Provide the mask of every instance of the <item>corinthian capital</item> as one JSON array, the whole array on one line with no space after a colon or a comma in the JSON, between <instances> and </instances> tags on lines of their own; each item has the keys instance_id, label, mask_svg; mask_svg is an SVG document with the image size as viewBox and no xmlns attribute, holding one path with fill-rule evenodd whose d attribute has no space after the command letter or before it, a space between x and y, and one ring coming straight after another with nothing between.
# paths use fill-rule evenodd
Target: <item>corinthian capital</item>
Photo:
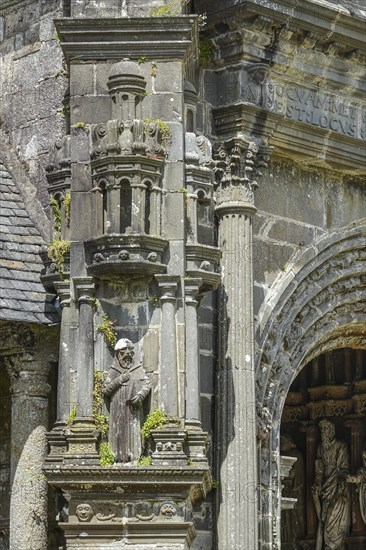
<instances>
[{"instance_id":1,"label":"corinthian capital","mask_svg":"<svg viewBox=\"0 0 366 550\"><path fill-rule=\"evenodd\" d=\"M254 204L254 190L258 185L258 179L262 175L262 171L267 165L272 148L268 146L247 139L242 136L239 136L218 144L216 148L215 157L216 166L215 171L216 183L217 201L218 207L223 203L235 201L239 203Z\"/></svg>"}]
</instances>

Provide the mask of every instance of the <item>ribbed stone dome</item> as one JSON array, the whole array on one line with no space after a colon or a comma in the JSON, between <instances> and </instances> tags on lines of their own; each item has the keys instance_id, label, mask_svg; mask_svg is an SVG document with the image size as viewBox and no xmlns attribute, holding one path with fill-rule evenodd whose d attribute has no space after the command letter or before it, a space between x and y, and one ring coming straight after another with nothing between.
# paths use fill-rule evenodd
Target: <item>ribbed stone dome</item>
<instances>
[{"instance_id":1,"label":"ribbed stone dome","mask_svg":"<svg viewBox=\"0 0 366 550\"><path fill-rule=\"evenodd\" d=\"M112 95L119 92L125 92L140 96L144 95L146 86L146 82L143 76L140 68L137 63L129 60L124 60L117 63L112 66L107 83L109 92Z\"/></svg>"},{"instance_id":2,"label":"ribbed stone dome","mask_svg":"<svg viewBox=\"0 0 366 550\"><path fill-rule=\"evenodd\" d=\"M109 74L109 78L125 75L133 75L137 77L143 78L141 70L138 64L132 61L128 60L124 60L117 63L113 64Z\"/></svg>"}]
</instances>

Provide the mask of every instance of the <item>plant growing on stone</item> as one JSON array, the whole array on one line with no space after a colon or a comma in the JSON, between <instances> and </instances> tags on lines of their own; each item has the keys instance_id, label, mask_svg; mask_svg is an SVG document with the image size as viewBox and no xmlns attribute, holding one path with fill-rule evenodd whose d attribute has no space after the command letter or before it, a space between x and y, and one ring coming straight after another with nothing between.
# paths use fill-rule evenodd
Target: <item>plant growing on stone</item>
<instances>
[{"instance_id":1,"label":"plant growing on stone","mask_svg":"<svg viewBox=\"0 0 366 550\"><path fill-rule=\"evenodd\" d=\"M142 455L139 459L137 463L138 466L143 467L151 466L152 464L152 457L150 456L144 456Z\"/></svg>"},{"instance_id":2,"label":"plant growing on stone","mask_svg":"<svg viewBox=\"0 0 366 550\"><path fill-rule=\"evenodd\" d=\"M101 435L101 439L104 440L107 438L109 423L109 419L103 412L103 407L104 401L103 390L105 378L105 373L96 369L94 371L93 405L93 415L97 429L99 430Z\"/></svg>"},{"instance_id":3,"label":"plant growing on stone","mask_svg":"<svg viewBox=\"0 0 366 550\"><path fill-rule=\"evenodd\" d=\"M69 192L67 192L64 197L64 203L65 215L67 226L69 226L70 222L70 215L71 209L70 211L71 203L71 193Z\"/></svg>"},{"instance_id":4,"label":"plant growing on stone","mask_svg":"<svg viewBox=\"0 0 366 550\"><path fill-rule=\"evenodd\" d=\"M171 131L169 125L165 122L159 119L154 119L144 118L145 128L151 123L154 123L158 125L160 129L162 142L162 145L166 148L169 141L171 137Z\"/></svg>"},{"instance_id":5,"label":"plant growing on stone","mask_svg":"<svg viewBox=\"0 0 366 550\"><path fill-rule=\"evenodd\" d=\"M51 197L50 200L50 206L52 211L54 222L54 229L55 239L60 237L61 231L61 207L59 202L53 197Z\"/></svg>"},{"instance_id":6,"label":"plant growing on stone","mask_svg":"<svg viewBox=\"0 0 366 550\"><path fill-rule=\"evenodd\" d=\"M77 122L72 125L72 127L77 129L78 128L85 128L86 124L85 122L81 121L79 122Z\"/></svg>"},{"instance_id":7,"label":"plant growing on stone","mask_svg":"<svg viewBox=\"0 0 366 550\"><path fill-rule=\"evenodd\" d=\"M103 466L109 466L114 464L115 460L115 455L110 446L108 442L102 442L99 447L100 461L100 465Z\"/></svg>"},{"instance_id":8,"label":"plant growing on stone","mask_svg":"<svg viewBox=\"0 0 366 550\"><path fill-rule=\"evenodd\" d=\"M107 314L104 314L102 323L97 327L98 332L102 333L105 340L109 347L113 349L116 343L117 339L117 333L114 327L115 321L112 321Z\"/></svg>"},{"instance_id":9,"label":"plant growing on stone","mask_svg":"<svg viewBox=\"0 0 366 550\"><path fill-rule=\"evenodd\" d=\"M201 36L199 42L199 55L200 63L202 67L207 67L210 63L212 58L213 48L212 42L207 38Z\"/></svg>"},{"instance_id":10,"label":"plant growing on stone","mask_svg":"<svg viewBox=\"0 0 366 550\"><path fill-rule=\"evenodd\" d=\"M47 250L48 256L51 260L57 264L61 278L63 275L63 269L65 257L70 251L70 241L55 239L50 245Z\"/></svg>"},{"instance_id":11,"label":"plant growing on stone","mask_svg":"<svg viewBox=\"0 0 366 550\"><path fill-rule=\"evenodd\" d=\"M150 9L150 17L158 17L173 16L181 14L181 8L189 4L191 0L171 0L168 4L155 8Z\"/></svg>"},{"instance_id":12,"label":"plant growing on stone","mask_svg":"<svg viewBox=\"0 0 366 550\"><path fill-rule=\"evenodd\" d=\"M156 409L150 413L147 417L141 429L141 433L145 439L150 438L151 434L151 430L157 429L162 426L167 422L167 418L165 412L160 409Z\"/></svg>"},{"instance_id":13,"label":"plant growing on stone","mask_svg":"<svg viewBox=\"0 0 366 550\"><path fill-rule=\"evenodd\" d=\"M75 419L77 414L77 410L75 405L74 405L71 410L68 416L67 417L66 422L66 426L69 427L72 425Z\"/></svg>"},{"instance_id":14,"label":"plant growing on stone","mask_svg":"<svg viewBox=\"0 0 366 550\"><path fill-rule=\"evenodd\" d=\"M153 307L157 308L159 304L159 301L160 299L158 295L154 295L150 300L150 302L152 306Z\"/></svg>"}]
</instances>

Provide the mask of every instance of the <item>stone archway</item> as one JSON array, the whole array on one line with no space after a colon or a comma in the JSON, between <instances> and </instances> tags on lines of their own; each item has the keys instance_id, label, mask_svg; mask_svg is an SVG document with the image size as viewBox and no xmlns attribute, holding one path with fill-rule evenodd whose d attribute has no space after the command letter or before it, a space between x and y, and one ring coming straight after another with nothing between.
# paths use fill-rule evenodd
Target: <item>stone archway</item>
<instances>
[{"instance_id":1,"label":"stone archway","mask_svg":"<svg viewBox=\"0 0 366 550\"><path fill-rule=\"evenodd\" d=\"M364 220L338 231L305 250L293 262L275 284L259 316L259 346L256 365L256 395L260 416L258 420L262 437L259 450L261 515L261 549L280 548L279 526L280 516L280 484L279 442L281 415L288 391L293 381L302 368L313 358L321 353L341 347L356 348L366 348L366 226Z\"/></svg>"}]
</instances>

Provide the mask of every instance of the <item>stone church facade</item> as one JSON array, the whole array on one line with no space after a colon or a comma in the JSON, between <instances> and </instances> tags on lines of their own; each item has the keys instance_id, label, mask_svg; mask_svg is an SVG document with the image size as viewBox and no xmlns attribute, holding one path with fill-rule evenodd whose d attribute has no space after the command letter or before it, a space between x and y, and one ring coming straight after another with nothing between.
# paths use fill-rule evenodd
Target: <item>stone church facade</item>
<instances>
[{"instance_id":1,"label":"stone church facade","mask_svg":"<svg viewBox=\"0 0 366 550\"><path fill-rule=\"evenodd\" d=\"M227 0L2 0L0 11L0 479L0 549L7 550L158 550L215 548L219 550L360 549L366 544L366 193L365 13L362 1Z\"/></svg>"}]
</instances>

